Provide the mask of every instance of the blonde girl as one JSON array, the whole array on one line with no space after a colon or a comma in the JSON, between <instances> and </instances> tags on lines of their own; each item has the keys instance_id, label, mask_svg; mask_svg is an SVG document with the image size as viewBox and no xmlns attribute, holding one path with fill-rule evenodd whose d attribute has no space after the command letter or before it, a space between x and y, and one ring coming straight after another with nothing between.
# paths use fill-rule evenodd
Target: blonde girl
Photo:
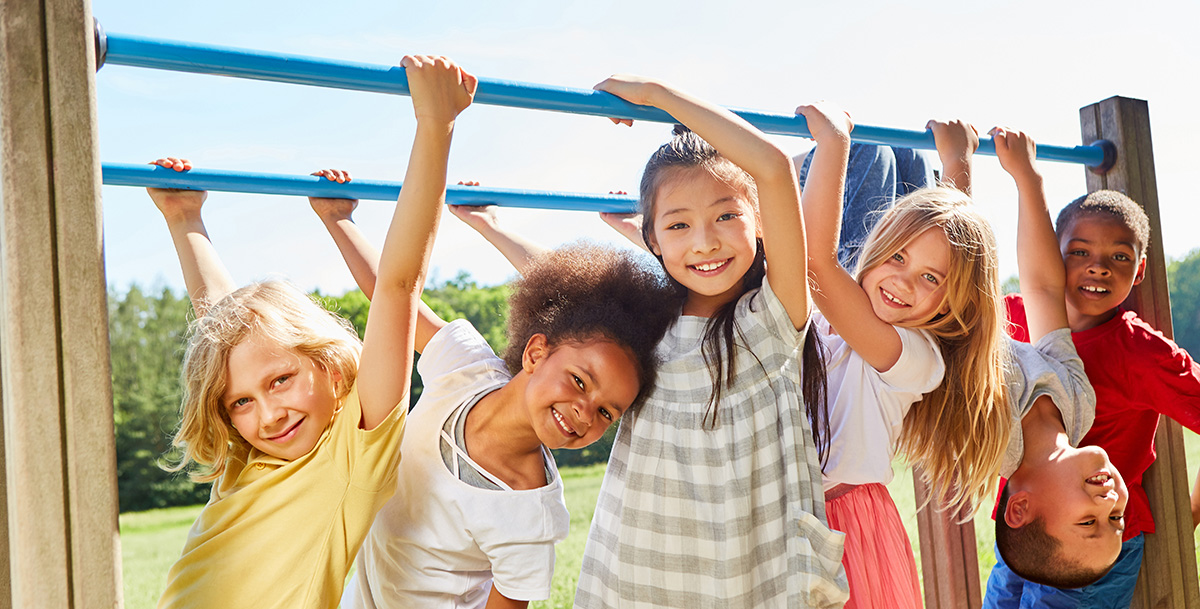
<instances>
[{"instance_id":1,"label":"blonde girl","mask_svg":"<svg viewBox=\"0 0 1200 609\"><path fill-rule=\"evenodd\" d=\"M280 283L255 284L236 291L208 238L200 213L206 193L149 189L152 198L168 222L197 317L185 358L183 420L174 442L184 453L179 467L196 468L197 478L214 480L212 496L191 529L180 560L171 568L159 607L336 608L350 564L377 511L395 490L395 474L408 397L417 305L432 246L431 236L443 198L448 150L455 116L471 102L476 80L443 58L408 57L404 59L418 124L406 181L384 249L362 351L351 329L294 288ZM156 164L180 170L191 168L185 160L163 159Z\"/></svg>"}]
</instances>

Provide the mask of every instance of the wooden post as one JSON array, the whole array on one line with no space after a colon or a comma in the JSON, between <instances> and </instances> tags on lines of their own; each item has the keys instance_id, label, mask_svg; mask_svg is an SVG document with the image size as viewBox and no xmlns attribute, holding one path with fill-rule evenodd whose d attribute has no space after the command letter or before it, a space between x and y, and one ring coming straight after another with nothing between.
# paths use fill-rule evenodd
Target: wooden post
<instances>
[{"instance_id":1,"label":"wooden post","mask_svg":"<svg viewBox=\"0 0 1200 609\"><path fill-rule=\"evenodd\" d=\"M99 164L96 148L93 22L87 0L25 0L0 2L0 342L0 387L3 412L8 575L11 589L0 605L23 608L112 608L121 606L114 435L101 229Z\"/></svg>"},{"instance_id":2,"label":"wooden post","mask_svg":"<svg viewBox=\"0 0 1200 609\"><path fill-rule=\"evenodd\" d=\"M1087 192L1106 189L1123 192L1144 207L1150 222L1151 242L1147 254L1147 273L1142 283L1135 287L1126 303L1148 323L1169 337L1173 336L1169 297L1147 103L1136 99L1114 97L1080 109L1082 134L1085 144L1101 139L1110 141L1116 148L1116 164L1104 175L1087 171ZM1200 608L1200 600L1189 498L1189 486L1180 424L1161 416L1156 441L1157 460L1147 471L1143 480L1156 526L1156 533L1146 535L1144 557L1132 608Z\"/></svg>"},{"instance_id":3,"label":"wooden post","mask_svg":"<svg viewBox=\"0 0 1200 609\"><path fill-rule=\"evenodd\" d=\"M958 521L965 517L963 513L940 512L936 510L931 489L921 480L919 471L914 467L914 493L917 506L925 505L917 513L925 605L926 609L978 609L982 603L982 599L975 533L973 521L969 519L960 525Z\"/></svg>"}]
</instances>

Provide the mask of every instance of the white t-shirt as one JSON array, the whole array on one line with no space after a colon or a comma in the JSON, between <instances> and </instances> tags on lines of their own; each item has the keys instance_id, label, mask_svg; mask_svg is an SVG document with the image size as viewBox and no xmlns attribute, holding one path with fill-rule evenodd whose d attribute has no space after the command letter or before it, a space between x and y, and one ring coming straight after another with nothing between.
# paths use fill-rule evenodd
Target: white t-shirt
<instances>
[{"instance_id":1,"label":"white t-shirt","mask_svg":"<svg viewBox=\"0 0 1200 609\"><path fill-rule=\"evenodd\" d=\"M943 380L945 365L939 348L933 337L924 331L894 326L901 339L902 351L896 363L886 372L879 372L848 346L820 313L814 313L812 321L813 330L817 331L825 348L830 427L830 442L828 458L823 471L824 489L828 490L839 484L889 483L893 478L891 466L904 418L912 404L921 399L922 395L938 387Z\"/></svg>"},{"instance_id":2,"label":"white t-shirt","mask_svg":"<svg viewBox=\"0 0 1200 609\"><path fill-rule=\"evenodd\" d=\"M397 492L378 515L357 557L357 570L342 598L342 608L484 607L492 586L514 600L542 600L550 596L554 564L554 544L566 537L569 521L559 475L548 452L545 457L554 482L534 490L512 490L496 479L504 490L479 489L457 478L445 465L439 449L443 424L462 404L505 385L511 378L504 365L470 323L462 319L448 324L432 337L417 364L425 387L410 416L401 451Z\"/></svg>"},{"instance_id":3,"label":"white t-shirt","mask_svg":"<svg viewBox=\"0 0 1200 609\"><path fill-rule=\"evenodd\" d=\"M1060 414L1071 446L1076 446L1092 426L1095 416L1096 396L1084 370L1084 366L1075 348L1069 328L1059 328L1047 334L1033 345L1009 339L1005 340L1012 355L1012 364L1006 371L1006 378L1011 404L1011 436L1001 466L1000 475L1006 478L1011 477L1023 459L1024 447L1021 420L1031 409L1037 398L1043 395L1050 396Z\"/></svg>"}]
</instances>

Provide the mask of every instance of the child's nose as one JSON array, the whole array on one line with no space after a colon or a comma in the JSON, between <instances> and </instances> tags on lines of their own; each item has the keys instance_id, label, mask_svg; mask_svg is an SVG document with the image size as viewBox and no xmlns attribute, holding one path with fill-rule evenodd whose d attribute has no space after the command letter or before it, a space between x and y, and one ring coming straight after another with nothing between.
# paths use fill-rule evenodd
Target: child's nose
<instances>
[{"instance_id":1,"label":"child's nose","mask_svg":"<svg viewBox=\"0 0 1200 609\"><path fill-rule=\"evenodd\" d=\"M595 419L597 407L589 401L579 400L573 406L577 419L584 424L590 429ZM579 430L582 434L588 430Z\"/></svg>"},{"instance_id":2,"label":"child's nose","mask_svg":"<svg viewBox=\"0 0 1200 609\"><path fill-rule=\"evenodd\" d=\"M1101 262L1093 262L1088 268L1088 272L1094 275L1107 276L1110 274L1110 270L1107 265Z\"/></svg>"},{"instance_id":3,"label":"child's nose","mask_svg":"<svg viewBox=\"0 0 1200 609\"><path fill-rule=\"evenodd\" d=\"M693 247L696 252L707 252L715 250L719 244L714 231L707 227L701 226L694 232L695 237L693 241Z\"/></svg>"}]
</instances>

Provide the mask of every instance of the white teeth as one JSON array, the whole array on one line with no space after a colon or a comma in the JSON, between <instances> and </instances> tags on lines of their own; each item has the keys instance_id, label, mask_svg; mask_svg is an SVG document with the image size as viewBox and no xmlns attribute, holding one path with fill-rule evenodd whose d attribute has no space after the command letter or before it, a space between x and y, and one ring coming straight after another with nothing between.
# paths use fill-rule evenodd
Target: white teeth
<instances>
[{"instance_id":1,"label":"white teeth","mask_svg":"<svg viewBox=\"0 0 1200 609\"><path fill-rule=\"evenodd\" d=\"M1088 478L1086 481L1093 484L1106 484L1111 478L1111 476L1107 474L1101 473Z\"/></svg>"},{"instance_id":2,"label":"white teeth","mask_svg":"<svg viewBox=\"0 0 1200 609\"><path fill-rule=\"evenodd\" d=\"M900 305L907 306L907 303L904 302L885 290L881 290L882 294L889 300Z\"/></svg>"},{"instance_id":3,"label":"white teeth","mask_svg":"<svg viewBox=\"0 0 1200 609\"><path fill-rule=\"evenodd\" d=\"M555 410L551 409L554 417L562 429L568 433L574 435L578 435L566 422L562 416Z\"/></svg>"},{"instance_id":4,"label":"white teeth","mask_svg":"<svg viewBox=\"0 0 1200 609\"><path fill-rule=\"evenodd\" d=\"M704 263L693 265L697 270L704 271L712 271L725 265L725 261L720 261L718 262L712 262Z\"/></svg>"},{"instance_id":5,"label":"white teeth","mask_svg":"<svg viewBox=\"0 0 1200 609\"><path fill-rule=\"evenodd\" d=\"M1081 289L1085 291L1096 293L1106 293L1109 291L1106 289L1094 286L1082 286Z\"/></svg>"}]
</instances>

